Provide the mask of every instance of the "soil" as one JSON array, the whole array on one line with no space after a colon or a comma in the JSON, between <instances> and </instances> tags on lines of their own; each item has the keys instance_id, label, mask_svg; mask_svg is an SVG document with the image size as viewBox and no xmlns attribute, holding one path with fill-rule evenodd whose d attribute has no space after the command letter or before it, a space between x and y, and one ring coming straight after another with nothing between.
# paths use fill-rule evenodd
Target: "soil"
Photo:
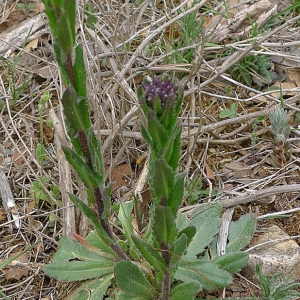
<instances>
[{"instance_id":1,"label":"soil","mask_svg":"<svg viewBox=\"0 0 300 300\"><path fill-rule=\"evenodd\" d=\"M208 1L196 11L195 17L199 23L203 21L203 30L185 46L184 42L189 33L182 31L182 22L166 25L165 14L180 5L183 1L102 1L78 2L77 41L83 44L87 62L88 86L95 132L101 137L108 181L115 181L112 202L128 201L143 175L148 149L139 132L142 114L135 106L137 102L135 95L137 87L145 77L169 72L179 77L186 92L180 118L183 124L181 170L187 172L187 182L200 178L193 194L186 195L183 204L187 211L197 204L208 201L226 201L244 195L245 201L235 206L234 221L247 212L254 212L259 216L299 208L299 124L300 120L299 109L299 35L299 10L294 1L269 1L265 0L249 1L228 0L225 10L221 2ZM66 192L70 191L84 198L85 194L82 184L71 171L62 154L61 145L71 145L65 129L61 103L62 87L53 53L51 37L41 2L29 0L24 2L5 0L0 2L0 170L6 179L14 200L13 206L7 211L5 193L0 196L0 292L0 299L27 299L65 299L81 284L60 282L45 275L42 267L50 261L58 247L60 237L75 232L84 238L92 227L78 211L73 210L70 218L66 217ZM292 129L287 142L291 149L278 156L278 147L270 129L269 112L283 103ZM198 296L204 299L261 296L259 287L236 273L232 285L223 290L202 293ZM300 209L285 217L259 221L257 227L275 224L291 236L299 235ZM290 192L269 194L249 202L250 191L262 191L275 186L296 186ZM143 213L147 215L151 197L144 179L140 198ZM173 52L182 53L179 45L192 48L192 60L181 60ZM5 266L1 264L24 251L21 255ZM158 33L144 45L146 38L158 29ZM51 95L45 103L41 101L48 91ZM191 8L192 0L186 5ZM11 220L14 215L19 221Z\"/></svg>"}]
</instances>

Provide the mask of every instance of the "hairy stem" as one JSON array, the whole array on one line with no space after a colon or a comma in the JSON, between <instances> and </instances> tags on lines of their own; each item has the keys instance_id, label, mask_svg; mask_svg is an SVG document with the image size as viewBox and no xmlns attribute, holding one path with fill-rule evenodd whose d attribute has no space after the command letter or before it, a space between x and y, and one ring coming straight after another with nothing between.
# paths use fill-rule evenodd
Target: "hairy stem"
<instances>
[{"instance_id":1,"label":"hairy stem","mask_svg":"<svg viewBox=\"0 0 300 300\"><path fill-rule=\"evenodd\" d=\"M93 193L95 198L98 215L101 224L107 234L113 242L109 245L117 255L121 261L128 258L119 245L116 241L108 221L105 220L105 201L110 201L110 200L103 196L99 187L95 187L97 188L94 188ZM92 170L93 168L91 156L91 155L90 151L88 147L88 141L87 137L86 132L82 131L80 131L78 135L81 147L87 163Z\"/></svg>"},{"instance_id":2,"label":"hairy stem","mask_svg":"<svg viewBox=\"0 0 300 300\"><path fill-rule=\"evenodd\" d=\"M167 271L164 275L162 283L162 300L168 300L170 295L171 279L171 277L169 269ZM170 255L169 248L168 246L163 244L162 247L162 256L168 266L169 267L170 261Z\"/></svg>"}]
</instances>

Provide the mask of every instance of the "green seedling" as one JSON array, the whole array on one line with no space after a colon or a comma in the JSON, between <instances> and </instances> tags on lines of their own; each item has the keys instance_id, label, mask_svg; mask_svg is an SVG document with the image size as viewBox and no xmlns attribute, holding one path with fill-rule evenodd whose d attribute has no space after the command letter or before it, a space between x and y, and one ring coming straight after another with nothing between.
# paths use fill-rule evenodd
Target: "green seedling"
<instances>
[{"instance_id":1,"label":"green seedling","mask_svg":"<svg viewBox=\"0 0 300 300\"><path fill-rule=\"evenodd\" d=\"M6 59L2 57L0 57L0 65L4 67L4 74L8 83L8 89L10 96L11 94L11 99L10 106L14 106L26 89L31 79L31 75L26 75L26 77L21 80L21 81L17 79L16 75L16 71L17 65L21 55L21 51L19 54L12 59Z\"/></svg>"},{"instance_id":2,"label":"green seedling","mask_svg":"<svg viewBox=\"0 0 300 300\"><path fill-rule=\"evenodd\" d=\"M209 190L205 189L203 189L203 185L201 180L198 176L189 182L186 182L185 186L184 195L184 199L186 199L188 205L192 205L200 202L204 197L208 197L210 193L209 194ZM211 194L212 196L217 194L217 190L212 190Z\"/></svg>"},{"instance_id":3,"label":"green seedling","mask_svg":"<svg viewBox=\"0 0 300 300\"><path fill-rule=\"evenodd\" d=\"M270 131L273 136L272 142L275 147L271 156L272 159L276 166L282 168L288 163L292 160L292 155L291 144L287 140L291 131L291 127L289 123L289 118L286 111L280 106L275 109L271 111L269 116L271 125Z\"/></svg>"},{"instance_id":4,"label":"green seedling","mask_svg":"<svg viewBox=\"0 0 300 300\"><path fill-rule=\"evenodd\" d=\"M193 62L194 56L194 49L190 49L182 51L180 49L191 45L196 43L200 43L201 37L201 33L203 29L204 20L200 21L197 18L197 10L185 16L175 24L173 35L170 36L168 41L171 47L171 50L175 51L174 53L167 57L167 63L172 64L188 63L189 64Z\"/></svg>"},{"instance_id":5,"label":"green seedling","mask_svg":"<svg viewBox=\"0 0 300 300\"><path fill-rule=\"evenodd\" d=\"M28 12L36 7L35 6L33 3L28 3L24 2L26 3L19 3L18 2L17 7L21 9L26 16L30 13Z\"/></svg>"},{"instance_id":6,"label":"green seedling","mask_svg":"<svg viewBox=\"0 0 300 300\"><path fill-rule=\"evenodd\" d=\"M229 72L234 80L238 81L247 85L251 86L255 83L261 86L271 83L274 79L275 73L271 72L270 68L272 67L272 63L268 56L264 55L250 55L242 59L236 64L231 68L230 67Z\"/></svg>"},{"instance_id":7,"label":"green seedling","mask_svg":"<svg viewBox=\"0 0 300 300\"><path fill-rule=\"evenodd\" d=\"M237 104L236 102L231 105L230 109L225 109L220 112L220 118L226 118L228 117L233 118L237 116L237 114L238 102Z\"/></svg>"},{"instance_id":8,"label":"green seedling","mask_svg":"<svg viewBox=\"0 0 300 300\"><path fill-rule=\"evenodd\" d=\"M270 278L264 275L261 271L259 265L256 265L256 273L258 274L260 283L261 291L261 299L266 300L271 300L275 299L282 300L295 299L293 300L299 299L300 293L296 290L300 285L300 283L293 281L291 276L284 276L280 273L277 274Z\"/></svg>"}]
</instances>

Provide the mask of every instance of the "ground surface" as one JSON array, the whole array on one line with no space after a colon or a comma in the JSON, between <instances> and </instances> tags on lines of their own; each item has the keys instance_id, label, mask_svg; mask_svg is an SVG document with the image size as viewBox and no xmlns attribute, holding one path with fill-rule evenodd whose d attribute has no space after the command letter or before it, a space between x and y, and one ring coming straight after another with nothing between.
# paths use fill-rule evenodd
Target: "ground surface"
<instances>
[{"instance_id":1,"label":"ground surface","mask_svg":"<svg viewBox=\"0 0 300 300\"><path fill-rule=\"evenodd\" d=\"M182 8L183 17L175 22L181 1L158 1L79 1L78 16L78 42L83 43L86 55L89 90L95 129L102 138L107 170L107 179L116 182L113 201L127 201L136 189L149 151L139 133L139 124L143 117L136 107L136 88L144 78L166 72L179 78L185 90L185 97L181 115L183 127L181 169L187 172L187 182L193 182L197 185L185 196L184 207L203 201L223 201L247 194L254 190L263 190L274 186L299 184L299 131L300 36L298 12L294 1L226 1L226 10L222 1L201 1L193 13L187 14L193 1L186 1L187 8ZM66 295L78 285L61 283L44 275L41 267L50 260L58 246L60 236L75 230L84 237L89 229L85 219L76 212L76 225L62 214L66 204L65 191L73 191L84 197L82 186L74 176L72 181L60 149L60 143L68 144L60 104L62 91L52 52L51 39L45 18L38 14L43 8L40 2L0 1L0 169L7 179L15 201L14 213L19 215L21 221L19 230L8 218L10 214L0 204L0 264L35 243L34 247L0 270L0 285L2 292L11 299L66 299ZM272 155L275 148L270 130L269 111L280 104L279 84L282 88L282 99L289 116L289 122L293 129L289 137L292 153L282 165ZM289 193L268 195L236 205L234 219L247 212L255 212L261 215L298 208L299 186L294 186ZM233 285L226 290L226 296L244 297L259 294L259 290L250 283L237 276ZM295 211L288 218L272 220L291 236L299 235L300 213ZM144 183L142 197L145 210L150 199ZM43 104L40 99L47 90L52 98ZM46 157L39 150L39 142L46 150ZM27 26L23 32L12 30Z\"/></svg>"}]
</instances>

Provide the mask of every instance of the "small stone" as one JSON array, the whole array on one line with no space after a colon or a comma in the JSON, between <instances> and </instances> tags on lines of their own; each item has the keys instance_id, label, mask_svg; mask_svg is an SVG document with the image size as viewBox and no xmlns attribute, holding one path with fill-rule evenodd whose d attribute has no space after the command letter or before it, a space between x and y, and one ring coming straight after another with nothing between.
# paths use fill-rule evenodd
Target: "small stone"
<instances>
[{"instance_id":1,"label":"small stone","mask_svg":"<svg viewBox=\"0 0 300 300\"><path fill-rule=\"evenodd\" d=\"M242 275L258 284L258 276L256 273L256 265L259 264L261 271L265 276L270 277L274 276L275 274L282 273L282 275L290 275L294 278L299 278L300 274L300 248L294 240L288 240L289 236L277 226L275 225L269 227L268 232L261 234L255 244L257 245L261 244L262 245L248 252L249 255L249 259L247 264L242 271Z\"/></svg>"}]
</instances>

